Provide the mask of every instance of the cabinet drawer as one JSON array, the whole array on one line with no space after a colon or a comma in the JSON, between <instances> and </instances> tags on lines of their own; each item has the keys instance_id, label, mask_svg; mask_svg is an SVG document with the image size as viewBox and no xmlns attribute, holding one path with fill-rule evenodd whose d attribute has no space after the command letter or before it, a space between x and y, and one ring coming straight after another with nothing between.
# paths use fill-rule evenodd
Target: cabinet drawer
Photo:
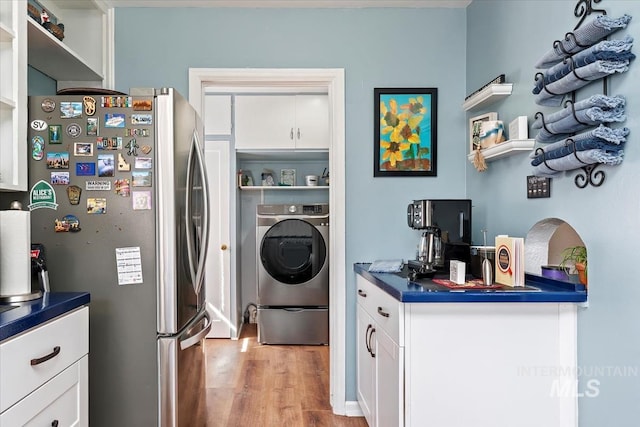
<instances>
[{"instance_id":1,"label":"cabinet drawer","mask_svg":"<svg viewBox=\"0 0 640 427\"><path fill-rule=\"evenodd\" d=\"M5 342L0 345L0 372L2 372L2 381L0 381L0 413L58 374L88 353L88 308L84 307L68 314L64 315Z\"/></svg>"},{"instance_id":2,"label":"cabinet drawer","mask_svg":"<svg viewBox=\"0 0 640 427\"><path fill-rule=\"evenodd\" d=\"M88 355L66 369L22 400L0 415L0 426L49 426L53 425L64 426L88 426Z\"/></svg>"},{"instance_id":3,"label":"cabinet drawer","mask_svg":"<svg viewBox=\"0 0 640 427\"><path fill-rule=\"evenodd\" d=\"M357 289L357 301L370 315L374 320L379 328L382 328L387 335L396 343L401 346L404 346L404 311L403 304L358 274L356 283Z\"/></svg>"}]
</instances>

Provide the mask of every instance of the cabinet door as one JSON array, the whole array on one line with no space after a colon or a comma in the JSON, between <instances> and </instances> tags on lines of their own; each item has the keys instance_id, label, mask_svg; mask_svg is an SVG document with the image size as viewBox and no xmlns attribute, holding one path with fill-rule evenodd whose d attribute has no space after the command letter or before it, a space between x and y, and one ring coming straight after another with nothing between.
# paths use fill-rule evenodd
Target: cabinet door
<instances>
[{"instance_id":1,"label":"cabinet door","mask_svg":"<svg viewBox=\"0 0 640 427\"><path fill-rule=\"evenodd\" d=\"M404 348L400 347L380 328L376 328L375 335L376 373L376 426L404 426L404 357L403 352Z\"/></svg>"},{"instance_id":2,"label":"cabinet door","mask_svg":"<svg viewBox=\"0 0 640 427\"><path fill-rule=\"evenodd\" d=\"M234 314L231 307L231 299L235 289L231 275L231 221L230 214L231 194L230 141L205 141L205 159L209 186L211 226L208 252L205 275L205 293L207 302L212 308L212 328L206 338L230 338L232 334L232 325L234 325Z\"/></svg>"},{"instance_id":3,"label":"cabinet door","mask_svg":"<svg viewBox=\"0 0 640 427\"><path fill-rule=\"evenodd\" d=\"M236 95L235 100L235 148L240 150L245 149L295 149L295 95L266 95Z\"/></svg>"},{"instance_id":4,"label":"cabinet door","mask_svg":"<svg viewBox=\"0 0 640 427\"><path fill-rule=\"evenodd\" d=\"M357 306L357 343L356 347L357 355L357 399L363 413L370 427L376 427L374 416L375 412L375 359L372 353L369 349L375 333L373 321L359 303Z\"/></svg>"},{"instance_id":5,"label":"cabinet door","mask_svg":"<svg viewBox=\"0 0 640 427\"><path fill-rule=\"evenodd\" d=\"M316 94L312 95L296 95L296 126L295 130L296 136L296 149L329 149L329 115L328 96L325 94Z\"/></svg>"},{"instance_id":6,"label":"cabinet door","mask_svg":"<svg viewBox=\"0 0 640 427\"><path fill-rule=\"evenodd\" d=\"M0 1L0 154L0 190L26 191L28 186L27 179L27 150L24 146L27 136L27 110L26 106L27 88L27 43L26 16L27 2L22 0Z\"/></svg>"},{"instance_id":7,"label":"cabinet door","mask_svg":"<svg viewBox=\"0 0 640 427\"><path fill-rule=\"evenodd\" d=\"M231 135L232 130L231 119L231 95L221 95L205 94L204 99L204 109L203 120L205 128L205 135Z\"/></svg>"}]
</instances>

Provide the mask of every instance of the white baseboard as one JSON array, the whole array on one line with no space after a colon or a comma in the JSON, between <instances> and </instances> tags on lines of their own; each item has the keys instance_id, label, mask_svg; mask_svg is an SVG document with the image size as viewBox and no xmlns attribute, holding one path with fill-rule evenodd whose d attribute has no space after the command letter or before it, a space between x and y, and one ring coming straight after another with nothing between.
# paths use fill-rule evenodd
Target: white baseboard
<instances>
[{"instance_id":1,"label":"white baseboard","mask_svg":"<svg viewBox=\"0 0 640 427\"><path fill-rule=\"evenodd\" d=\"M345 415L351 417L360 417L364 416L364 415L357 401L349 401L345 402Z\"/></svg>"}]
</instances>

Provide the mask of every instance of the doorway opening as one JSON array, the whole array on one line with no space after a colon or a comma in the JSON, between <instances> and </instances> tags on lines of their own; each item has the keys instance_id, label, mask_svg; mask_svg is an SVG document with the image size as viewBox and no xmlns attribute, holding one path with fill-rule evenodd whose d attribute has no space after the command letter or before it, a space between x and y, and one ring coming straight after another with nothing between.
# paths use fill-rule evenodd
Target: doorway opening
<instances>
[{"instance_id":1,"label":"doorway opening","mask_svg":"<svg viewBox=\"0 0 640 427\"><path fill-rule=\"evenodd\" d=\"M345 198L346 169L345 164L345 102L344 69L230 69L190 68L189 73L189 101L202 116L205 89L213 87L236 87L240 88L257 87L285 88L290 87L325 87L329 98L329 169L331 173L331 186L329 191L330 219L331 226L329 237L330 244L329 255L330 272L329 277L329 298L330 316L329 320L330 338L330 401L334 414L350 415L345 396L346 380L345 338L346 332L346 290L344 286L346 280L345 223L346 225Z\"/></svg>"}]
</instances>

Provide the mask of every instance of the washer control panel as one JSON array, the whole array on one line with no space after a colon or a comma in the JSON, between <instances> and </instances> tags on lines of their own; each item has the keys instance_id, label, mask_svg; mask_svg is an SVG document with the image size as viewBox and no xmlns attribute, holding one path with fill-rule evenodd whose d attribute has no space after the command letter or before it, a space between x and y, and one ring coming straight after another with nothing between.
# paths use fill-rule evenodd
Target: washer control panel
<instances>
[{"instance_id":1,"label":"washer control panel","mask_svg":"<svg viewBox=\"0 0 640 427\"><path fill-rule=\"evenodd\" d=\"M257 214L262 215L321 215L329 213L329 204L314 203L316 204L310 204L266 205L257 205Z\"/></svg>"}]
</instances>

